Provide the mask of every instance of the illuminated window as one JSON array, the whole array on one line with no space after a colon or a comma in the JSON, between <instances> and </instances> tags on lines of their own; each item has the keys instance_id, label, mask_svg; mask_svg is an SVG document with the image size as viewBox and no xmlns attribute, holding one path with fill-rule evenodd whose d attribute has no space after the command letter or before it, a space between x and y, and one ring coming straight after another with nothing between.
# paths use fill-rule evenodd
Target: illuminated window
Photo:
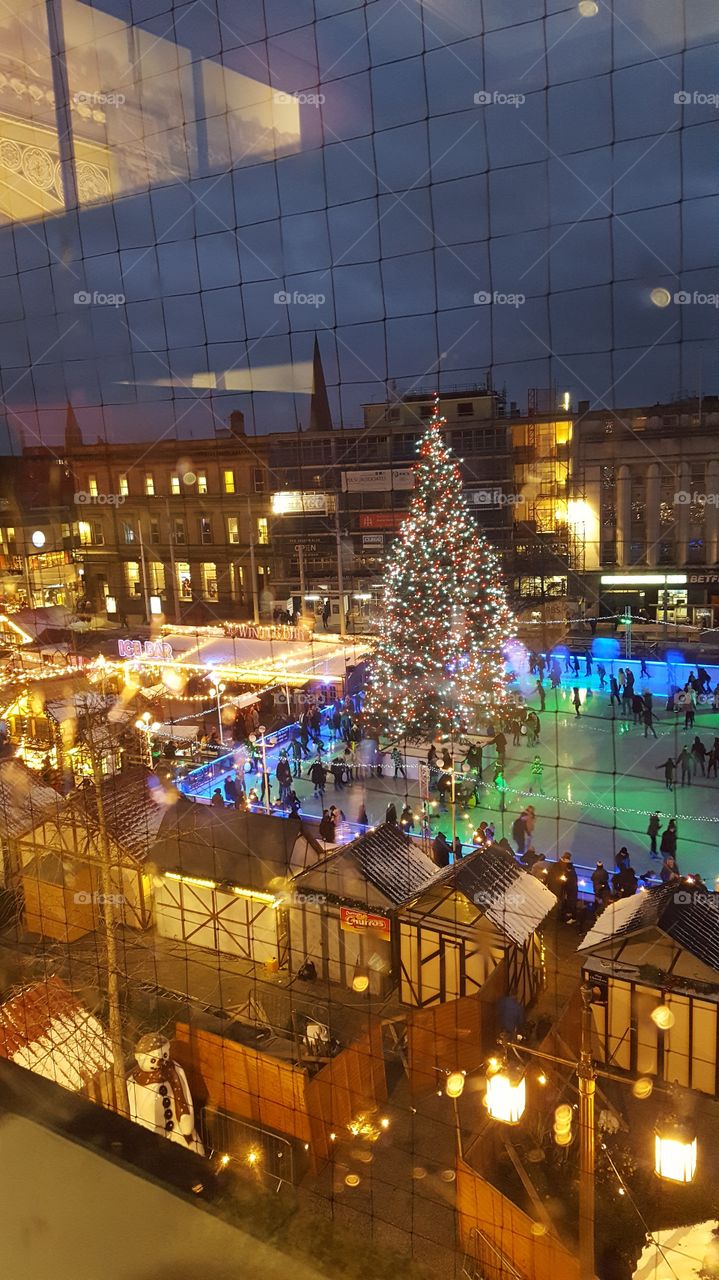
<instances>
[{"instance_id":1,"label":"illuminated window","mask_svg":"<svg viewBox=\"0 0 719 1280\"><path fill-rule=\"evenodd\" d=\"M88 489L90 496L97 497L98 491L97 479L95 475L90 475L88 478Z\"/></svg>"},{"instance_id":2,"label":"illuminated window","mask_svg":"<svg viewBox=\"0 0 719 1280\"><path fill-rule=\"evenodd\" d=\"M207 494L208 490L207 480L207 476L205 472L198 472L197 477L197 490L199 494Z\"/></svg>"},{"instance_id":3,"label":"illuminated window","mask_svg":"<svg viewBox=\"0 0 719 1280\"><path fill-rule=\"evenodd\" d=\"M176 566L177 586L180 599L188 601L192 599L191 577L190 566L188 562L177 562Z\"/></svg>"},{"instance_id":4,"label":"illuminated window","mask_svg":"<svg viewBox=\"0 0 719 1280\"><path fill-rule=\"evenodd\" d=\"M150 590L151 594L163 595L165 591L165 567L163 563L159 561L151 560L148 565L148 573Z\"/></svg>"},{"instance_id":5,"label":"illuminated window","mask_svg":"<svg viewBox=\"0 0 719 1280\"><path fill-rule=\"evenodd\" d=\"M92 529L90 523L86 521L78 521L78 533L79 541L81 546L90 546L92 543Z\"/></svg>"},{"instance_id":6,"label":"illuminated window","mask_svg":"<svg viewBox=\"0 0 719 1280\"><path fill-rule=\"evenodd\" d=\"M135 542L135 532L133 526L127 522L122 522L122 528L123 540L127 545Z\"/></svg>"},{"instance_id":7,"label":"illuminated window","mask_svg":"<svg viewBox=\"0 0 719 1280\"><path fill-rule=\"evenodd\" d=\"M127 474L122 473L119 477L118 486L120 496L129 496L129 486Z\"/></svg>"},{"instance_id":8,"label":"illuminated window","mask_svg":"<svg viewBox=\"0 0 719 1280\"><path fill-rule=\"evenodd\" d=\"M124 569L126 586L128 594L137 596L141 594L141 579L140 566L138 562L125 562Z\"/></svg>"},{"instance_id":9,"label":"illuminated window","mask_svg":"<svg viewBox=\"0 0 719 1280\"><path fill-rule=\"evenodd\" d=\"M154 484L154 478L152 473L146 473L145 478L145 496L154 496L155 491Z\"/></svg>"},{"instance_id":10,"label":"illuminated window","mask_svg":"<svg viewBox=\"0 0 719 1280\"><path fill-rule=\"evenodd\" d=\"M216 563L207 562L202 564L201 569L203 592L205 598L211 600L217 600L218 596L217 569Z\"/></svg>"},{"instance_id":11,"label":"illuminated window","mask_svg":"<svg viewBox=\"0 0 719 1280\"><path fill-rule=\"evenodd\" d=\"M240 540L239 531L239 521L238 517L232 516L227 518L227 526L228 542L234 544L238 544Z\"/></svg>"},{"instance_id":12,"label":"illuminated window","mask_svg":"<svg viewBox=\"0 0 719 1280\"><path fill-rule=\"evenodd\" d=\"M263 517L257 518L257 540L260 545L269 545L268 525L267 518Z\"/></svg>"},{"instance_id":13,"label":"illuminated window","mask_svg":"<svg viewBox=\"0 0 719 1280\"><path fill-rule=\"evenodd\" d=\"M180 545L184 545L186 542L186 532L184 519L179 518L174 519L173 535L175 544Z\"/></svg>"},{"instance_id":14,"label":"illuminated window","mask_svg":"<svg viewBox=\"0 0 719 1280\"><path fill-rule=\"evenodd\" d=\"M223 474L224 486L224 490L226 494L235 494L235 476L234 471L230 469L226 469Z\"/></svg>"},{"instance_id":15,"label":"illuminated window","mask_svg":"<svg viewBox=\"0 0 719 1280\"><path fill-rule=\"evenodd\" d=\"M180 477L176 475L172 475L170 479L170 486L172 495L179 495L181 491L180 481Z\"/></svg>"}]
</instances>

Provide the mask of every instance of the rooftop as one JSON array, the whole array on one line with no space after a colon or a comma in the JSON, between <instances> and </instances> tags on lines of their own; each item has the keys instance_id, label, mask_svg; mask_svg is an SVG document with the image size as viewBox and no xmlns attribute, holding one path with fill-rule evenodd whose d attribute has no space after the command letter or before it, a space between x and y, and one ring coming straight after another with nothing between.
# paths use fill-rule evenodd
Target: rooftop
<instances>
[{"instance_id":1,"label":"rooftop","mask_svg":"<svg viewBox=\"0 0 719 1280\"><path fill-rule=\"evenodd\" d=\"M417 896L429 885L437 874L437 868L420 844L393 825L383 824L360 836L347 845L333 852L322 862L311 868L300 877L303 888L322 892L338 900L372 906L394 909Z\"/></svg>"}]
</instances>

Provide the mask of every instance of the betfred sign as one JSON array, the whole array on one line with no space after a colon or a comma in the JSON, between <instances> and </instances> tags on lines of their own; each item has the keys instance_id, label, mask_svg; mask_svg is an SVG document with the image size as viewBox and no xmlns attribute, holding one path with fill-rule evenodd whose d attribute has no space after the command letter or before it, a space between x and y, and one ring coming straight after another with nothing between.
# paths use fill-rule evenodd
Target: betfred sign
<instances>
[{"instance_id":1,"label":"betfred sign","mask_svg":"<svg viewBox=\"0 0 719 1280\"><path fill-rule=\"evenodd\" d=\"M359 514L359 529L387 529L396 530L400 528L407 515L406 511L381 511L377 512L364 512Z\"/></svg>"},{"instance_id":2,"label":"betfred sign","mask_svg":"<svg viewBox=\"0 0 719 1280\"><path fill-rule=\"evenodd\" d=\"M391 929L391 923L388 918L359 909L340 907L340 921L341 929L355 933L370 933L377 937L386 941L390 941Z\"/></svg>"}]
</instances>

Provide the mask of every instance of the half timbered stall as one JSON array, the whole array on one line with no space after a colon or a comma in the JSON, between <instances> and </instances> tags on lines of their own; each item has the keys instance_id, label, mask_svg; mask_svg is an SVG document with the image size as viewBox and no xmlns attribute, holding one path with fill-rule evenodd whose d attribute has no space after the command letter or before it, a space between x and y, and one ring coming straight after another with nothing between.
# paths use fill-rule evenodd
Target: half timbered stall
<instances>
[{"instance_id":1,"label":"half timbered stall","mask_svg":"<svg viewBox=\"0 0 719 1280\"><path fill-rule=\"evenodd\" d=\"M593 989L594 1054L597 1060L642 1076L648 1075L719 1097L719 893L694 892L690 886L661 885L609 905L580 944L584 976Z\"/></svg>"},{"instance_id":2,"label":"half timbered stall","mask_svg":"<svg viewBox=\"0 0 719 1280\"><path fill-rule=\"evenodd\" d=\"M534 877L525 872L507 851L495 844L488 849L478 851L438 873L423 890L399 909L399 992L402 1003L422 1007L477 994L498 966L504 968L504 995L512 996L526 1008L534 1001L543 983L544 970L541 925L557 902L553 894Z\"/></svg>"},{"instance_id":3,"label":"half timbered stall","mask_svg":"<svg viewBox=\"0 0 719 1280\"><path fill-rule=\"evenodd\" d=\"M293 868L301 868L325 855L322 847L299 820L209 806L182 799L166 813L150 855L153 871L156 931L162 936L253 962L285 967L288 961L287 910Z\"/></svg>"}]
</instances>

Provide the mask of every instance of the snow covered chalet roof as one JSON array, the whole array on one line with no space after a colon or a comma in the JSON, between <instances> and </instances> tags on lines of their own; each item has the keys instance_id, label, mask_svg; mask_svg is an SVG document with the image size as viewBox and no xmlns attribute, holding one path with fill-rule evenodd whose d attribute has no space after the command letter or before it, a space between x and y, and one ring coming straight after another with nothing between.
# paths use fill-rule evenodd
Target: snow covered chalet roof
<instances>
[{"instance_id":1,"label":"snow covered chalet roof","mask_svg":"<svg viewBox=\"0 0 719 1280\"><path fill-rule=\"evenodd\" d=\"M105 1030L97 1019L79 1003L60 978L55 976L27 987L0 1006L0 1055L72 1091L79 1091L100 1072L112 1066L111 1046Z\"/></svg>"}]
</instances>

